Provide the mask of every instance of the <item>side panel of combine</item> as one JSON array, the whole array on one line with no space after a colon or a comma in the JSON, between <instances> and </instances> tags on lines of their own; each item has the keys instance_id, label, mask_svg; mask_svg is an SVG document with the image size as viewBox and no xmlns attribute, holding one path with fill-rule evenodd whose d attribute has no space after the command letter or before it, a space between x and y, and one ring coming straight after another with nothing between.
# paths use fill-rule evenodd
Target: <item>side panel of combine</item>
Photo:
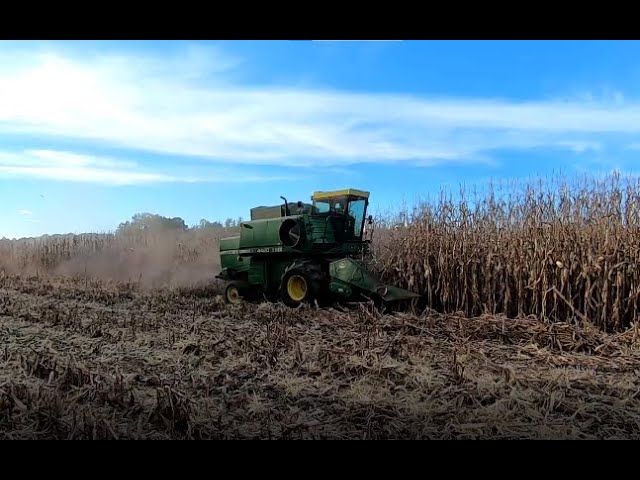
<instances>
[{"instance_id":1,"label":"side panel of combine","mask_svg":"<svg viewBox=\"0 0 640 480\"><path fill-rule=\"evenodd\" d=\"M228 237L220 239L220 252L225 253L232 250L237 250L239 247L240 236L234 236L232 237Z\"/></svg>"},{"instance_id":2,"label":"side panel of combine","mask_svg":"<svg viewBox=\"0 0 640 480\"><path fill-rule=\"evenodd\" d=\"M227 238L220 239L220 249L221 267L224 269L230 269L234 270L245 269L247 268L245 261L239 259L238 253L240 237L231 237Z\"/></svg>"},{"instance_id":3,"label":"side panel of combine","mask_svg":"<svg viewBox=\"0 0 640 480\"><path fill-rule=\"evenodd\" d=\"M242 279L245 277L249 267L249 262L247 258L244 258L239 255L239 245L240 237L238 236L220 239L220 250L221 272L217 277L229 280L234 279Z\"/></svg>"},{"instance_id":4,"label":"side panel of combine","mask_svg":"<svg viewBox=\"0 0 640 480\"><path fill-rule=\"evenodd\" d=\"M248 274L248 280L250 284L257 285L261 285L265 283L265 278L266 262L264 259L256 258L255 257L250 259L250 266Z\"/></svg>"},{"instance_id":5,"label":"side panel of combine","mask_svg":"<svg viewBox=\"0 0 640 480\"><path fill-rule=\"evenodd\" d=\"M281 280L286 268L291 264L291 259L283 259L281 260L270 260L268 263L267 273L268 275L268 281L269 289L274 292L279 289Z\"/></svg>"},{"instance_id":6,"label":"side panel of combine","mask_svg":"<svg viewBox=\"0 0 640 480\"><path fill-rule=\"evenodd\" d=\"M282 218L273 219L259 220L243 223L241 227L241 232L239 246L240 249L256 248L276 246L280 245L279 234L279 230L282 223Z\"/></svg>"},{"instance_id":7,"label":"side panel of combine","mask_svg":"<svg viewBox=\"0 0 640 480\"><path fill-rule=\"evenodd\" d=\"M287 258L277 259L272 257L268 258L261 256L251 258L251 266L249 270L249 283L253 285L263 285L266 291L276 292L280 285L280 282L286 268L291 263L291 259Z\"/></svg>"}]
</instances>

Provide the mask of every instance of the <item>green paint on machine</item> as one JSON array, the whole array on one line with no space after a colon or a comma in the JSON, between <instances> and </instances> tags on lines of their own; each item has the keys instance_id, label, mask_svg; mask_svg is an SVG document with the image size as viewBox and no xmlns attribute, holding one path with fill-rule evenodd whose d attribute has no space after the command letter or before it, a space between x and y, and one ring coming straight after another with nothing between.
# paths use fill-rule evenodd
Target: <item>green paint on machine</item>
<instances>
[{"instance_id":1,"label":"green paint on machine","mask_svg":"<svg viewBox=\"0 0 640 480\"><path fill-rule=\"evenodd\" d=\"M302 202L290 203L283 197L282 205L270 207L261 206L251 210L251 220L241 224L240 235L221 239L220 246L221 272L217 277L226 281L247 298L263 297L281 300L291 306L313 301L321 302L332 299L357 300L376 297L386 302L419 297L415 293L393 286L382 285L366 271L363 265L355 257L368 254L370 239L365 238L365 227L372 224L372 219L366 217L370 192L352 189L330 192L314 192L311 205Z\"/></svg>"}]
</instances>

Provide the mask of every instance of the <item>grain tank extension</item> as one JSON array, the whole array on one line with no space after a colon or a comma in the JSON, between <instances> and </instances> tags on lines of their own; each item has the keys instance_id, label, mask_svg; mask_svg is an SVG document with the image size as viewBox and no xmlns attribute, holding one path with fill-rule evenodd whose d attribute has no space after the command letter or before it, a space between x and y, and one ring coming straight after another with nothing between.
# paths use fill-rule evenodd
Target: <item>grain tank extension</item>
<instances>
[{"instance_id":1,"label":"grain tank extension","mask_svg":"<svg viewBox=\"0 0 640 480\"><path fill-rule=\"evenodd\" d=\"M327 192L315 192L311 198L311 203L289 202L282 196L283 203L275 206L261 206L251 209L251 220L240 223L240 235L221 239L220 243L221 273L216 277L226 281L225 298L229 303L238 303L242 298L251 299L264 298L282 301L291 306L317 301L321 303L332 300L360 301L370 298L387 302L413 298L419 295L397 287L381 284L367 272L358 259L368 252L370 240L364 238L365 223L371 224L371 218L366 217L370 192L352 189Z\"/></svg>"}]
</instances>

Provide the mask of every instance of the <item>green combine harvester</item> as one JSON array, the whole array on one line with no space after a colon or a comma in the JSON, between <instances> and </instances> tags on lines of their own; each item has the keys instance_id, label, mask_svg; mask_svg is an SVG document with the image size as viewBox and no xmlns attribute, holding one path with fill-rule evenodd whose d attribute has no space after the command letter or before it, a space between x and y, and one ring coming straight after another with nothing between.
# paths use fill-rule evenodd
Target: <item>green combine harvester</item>
<instances>
[{"instance_id":1,"label":"green combine harvester","mask_svg":"<svg viewBox=\"0 0 640 480\"><path fill-rule=\"evenodd\" d=\"M280 300L292 307L305 303L323 304L332 301L361 301L372 300L384 303L414 298L418 295L398 287L381 284L368 273L359 259L368 252L371 239L364 239L365 223L372 225L372 216L366 217L370 192L352 189L326 192L314 192L311 203L296 202L290 203L282 196L283 204L269 207L262 206L251 209L251 220L240 223L240 235L221 239L220 243L221 273L215 277L226 281L225 300L230 303L239 303L242 299L253 300L262 298L272 301Z\"/></svg>"}]
</instances>

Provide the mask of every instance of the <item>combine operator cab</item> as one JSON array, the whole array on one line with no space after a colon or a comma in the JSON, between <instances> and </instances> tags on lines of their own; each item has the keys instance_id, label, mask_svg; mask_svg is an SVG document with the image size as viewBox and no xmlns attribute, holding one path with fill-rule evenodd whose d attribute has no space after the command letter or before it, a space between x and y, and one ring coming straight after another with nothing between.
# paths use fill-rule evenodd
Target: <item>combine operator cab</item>
<instances>
[{"instance_id":1,"label":"combine operator cab","mask_svg":"<svg viewBox=\"0 0 640 480\"><path fill-rule=\"evenodd\" d=\"M312 214L315 216L324 216L329 217L333 224L333 229L336 235L336 240L345 242L356 241L363 242L363 235L369 196L369 192L351 189L329 192L315 192L312 197L313 207Z\"/></svg>"}]
</instances>

